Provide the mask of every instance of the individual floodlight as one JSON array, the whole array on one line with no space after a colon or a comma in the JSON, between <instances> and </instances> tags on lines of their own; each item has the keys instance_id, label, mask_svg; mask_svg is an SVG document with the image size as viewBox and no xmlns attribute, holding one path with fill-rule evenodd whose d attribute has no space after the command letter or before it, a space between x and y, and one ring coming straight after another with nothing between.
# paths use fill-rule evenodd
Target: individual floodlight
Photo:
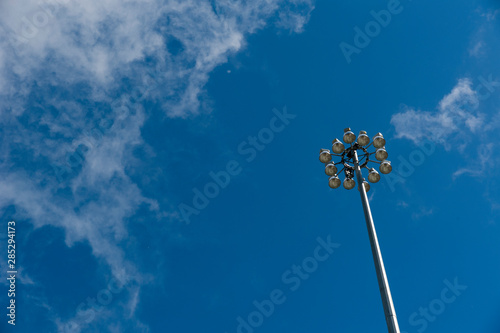
<instances>
[{"instance_id":1,"label":"individual floodlight","mask_svg":"<svg viewBox=\"0 0 500 333\"><path fill-rule=\"evenodd\" d=\"M354 133L352 132L350 128L346 128L344 131L343 140L344 142L349 144L353 143L356 139L356 137Z\"/></svg>"},{"instance_id":2,"label":"individual floodlight","mask_svg":"<svg viewBox=\"0 0 500 333\"><path fill-rule=\"evenodd\" d=\"M384 147L376 150L375 156L377 160L382 161L388 158L388 154Z\"/></svg>"},{"instance_id":3,"label":"individual floodlight","mask_svg":"<svg viewBox=\"0 0 500 333\"><path fill-rule=\"evenodd\" d=\"M368 192L370 189L370 185L367 181L363 181L363 185L365 189L365 192Z\"/></svg>"},{"instance_id":4,"label":"individual floodlight","mask_svg":"<svg viewBox=\"0 0 500 333\"><path fill-rule=\"evenodd\" d=\"M373 168L371 168L368 177L368 181L372 183L377 183L380 179L380 174Z\"/></svg>"},{"instance_id":5,"label":"individual floodlight","mask_svg":"<svg viewBox=\"0 0 500 333\"><path fill-rule=\"evenodd\" d=\"M386 160L380 164L380 165L379 169L381 173L385 174L389 174L392 170L391 162Z\"/></svg>"},{"instance_id":6,"label":"individual floodlight","mask_svg":"<svg viewBox=\"0 0 500 333\"><path fill-rule=\"evenodd\" d=\"M332 144L332 149L333 153L337 154L341 154L344 150L345 149L344 145L340 140L336 139L335 139Z\"/></svg>"},{"instance_id":7,"label":"individual floodlight","mask_svg":"<svg viewBox=\"0 0 500 333\"><path fill-rule=\"evenodd\" d=\"M364 146L368 145L370 143L370 139L366 133L366 131L360 131L360 134L358 135L357 142L359 145Z\"/></svg>"},{"instance_id":8,"label":"individual floodlight","mask_svg":"<svg viewBox=\"0 0 500 333\"><path fill-rule=\"evenodd\" d=\"M329 178L329 186L334 189L340 187L341 183L340 179L335 175Z\"/></svg>"},{"instance_id":9,"label":"individual floodlight","mask_svg":"<svg viewBox=\"0 0 500 333\"><path fill-rule=\"evenodd\" d=\"M333 176L337 174L337 168L334 163L328 163L325 168L325 173L329 176Z\"/></svg>"},{"instance_id":10,"label":"individual floodlight","mask_svg":"<svg viewBox=\"0 0 500 333\"><path fill-rule=\"evenodd\" d=\"M331 159L330 151L326 149L321 149L320 152L319 158L320 162L325 163L327 163L332 160Z\"/></svg>"},{"instance_id":11,"label":"individual floodlight","mask_svg":"<svg viewBox=\"0 0 500 333\"><path fill-rule=\"evenodd\" d=\"M380 148L384 147L386 142L381 133L377 133L375 137L373 139L373 146L376 148Z\"/></svg>"},{"instance_id":12,"label":"individual floodlight","mask_svg":"<svg viewBox=\"0 0 500 333\"><path fill-rule=\"evenodd\" d=\"M348 190L353 189L355 186L355 182L354 180L350 178L346 178L343 183L344 188Z\"/></svg>"}]
</instances>

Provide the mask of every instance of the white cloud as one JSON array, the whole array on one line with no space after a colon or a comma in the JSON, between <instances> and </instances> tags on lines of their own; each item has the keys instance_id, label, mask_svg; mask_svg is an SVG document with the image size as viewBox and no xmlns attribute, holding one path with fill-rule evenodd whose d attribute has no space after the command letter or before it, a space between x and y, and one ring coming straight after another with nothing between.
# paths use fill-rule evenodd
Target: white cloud
<instances>
[{"instance_id":1,"label":"white cloud","mask_svg":"<svg viewBox=\"0 0 500 333\"><path fill-rule=\"evenodd\" d=\"M264 27L267 20L279 11L277 25L298 32L302 31L313 8L312 0L295 0L291 2L280 0L260 0L244 2L229 0L215 1L213 7L210 1L189 1L171 0L166 2L150 0L133 0L125 2L113 0L92 0L81 2L70 0L47 0L52 4L40 7L35 0L22 5L14 2L4 3L0 16L1 25L6 34L0 41L2 48L10 52L8 57L0 57L4 67L0 77L9 77L16 82L33 81L33 73L40 70L55 75L56 79L36 78L42 82L65 85L80 82L89 82L95 90L113 91L122 77L137 79L137 72L151 65L161 85L161 90L151 97L163 102L165 112L170 116L184 116L198 112L208 74L218 65L227 61L229 55L240 50L244 45L246 35ZM16 100L22 106L20 98L26 96L32 89L26 89ZM8 91L5 95L12 98L15 91ZM36 17L46 17L46 21L39 21ZM148 64L143 63L148 58Z\"/></svg>"},{"instance_id":2,"label":"white cloud","mask_svg":"<svg viewBox=\"0 0 500 333\"><path fill-rule=\"evenodd\" d=\"M483 53L484 43L483 41L479 41L475 43L474 46L469 49L469 55L471 56L478 57Z\"/></svg>"},{"instance_id":3,"label":"white cloud","mask_svg":"<svg viewBox=\"0 0 500 333\"><path fill-rule=\"evenodd\" d=\"M500 13L500 10L496 9L497 10L490 9L485 12L481 13L481 16L485 17L488 22L496 20L498 13Z\"/></svg>"},{"instance_id":4,"label":"white cloud","mask_svg":"<svg viewBox=\"0 0 500 333\"><path fill-rule=\"evenodd\" d=\"M440 101L439 106L439 110L444 113L449 112L458 111L458 113L461 113L460 108L468 104L475 106L479 103L475 91L471 87L472 83L469 79L465 78L466 79L460 79L457 84L448 95L447 95Z\"/></svg>"},{"instance_id":5,"label":"white cloud","mask_svg":"<svg viewBox=\"0 0 500 333\"><path fill-rule=\"evenodd\" d=\"M393 115L391 119L391 124L396 128L396 137L409 139L417 143L424 138L442 143L446 148L450 148L449 143L455 135L462 137L464 132L475 133L484 122L484 116L477 111L479 103L476 91L471 88L472 82L468 79L460 79L457 84L448 95L444 96L437 107L437 111L430 112L417 110L407 106L404 111Z\"/></svg>"},{"instance_id":6,"label":"white cloud","mask_svg":"<svg viewBox=\"0 0 500 333\"><path fill-rule=\"evenodd\" d=\"M404 111L393 115L390 122L395 128L397 138L404 138L412 140L415 144L419 144L419 140L426 139L442 144L448 150L455 149L462 153L467 161L466 166L459 166L452 176L453 180L463 175L468 175L476 177L489 177L494 170L487 166L497 165L499 160L494 153L499 149L499 144L490 139L494 137L500 128L500 112L493 110L488 110L484 113L480 112L482 103L488 99L499 95L496 88L498 84L490 75L487 81L481 75L479 79L480 83L475 89L471 89L472 83L470 79L460 79L457 84L448 95L444 96L438 105L437 110L432 112L426 111L418 111L407 106ZM487 90L488 94L482 94Z\"/></svg>"},{"instance_id":7,"label":"white cloud","mask_svg":"<svg viewBox=\"0 0 500 333\"><path fill-rule=\"evenodd\" d=\"M311 12L314 8L309 1L297 0L290 0L286 2L283 8L280 9L279 14L280 21L278 22L278 26L282 27L291 31L298 33L303 32L305 24L309 21Z\"/></svg>"},{"instance_id":8,"label":"white cloud","mask_svg":"<svg viewBox=\"0 0 500 333\"><path fill-rule=\"evenodd\" d=\"M432 215L434 211L432 208L427 208L422 206L418 208L418 211L413 212L412 215L412 219L414 220L418 220L426 216L428 216Z\"/></svg>"},{"instance_id":9,"label":"white cloud","mask_svg":"<svg viewBox=\"0 0 500 333\"><path fill-rule=\"evenodd\" d=\"M469 56L479 58L484 61L491 56L493 60L496 60L498 54L495 51L498 39L498 25L496 21L500 10L491 8L487 9L480 7L474 12L480 16L474 32L471 35L470 45L468 50Z\"/></svg>"},{"instance_id":10,"label":"white cloud","mask_svg":"<svg viewBox=\"0 0 500 333\"><path fill-rule=\"evenodd\" d=\"M124 283L137 283L139 288L131 291L125 308L132 317L139 302L140 285L148 280L126 256L125 250L118 244L127 238L126 220L144 205L161 216L171 216L160 210L155 200L145 197L139 187L128 175L125 169L136 161L132 150L145 145L140 132L147 116L140 104L135 109L119 107L112 102L143 96L155 101L169 117L185 117L196 114L207 104L204 89L211 71L245 46L245 36L265 27L271 19L278 27L297 32L302 32L313 8L313 0L259 0L242 2L233 0L208 1L194 0L91 0L80 2L72 0L29 0L21 2L7 1L0 2L0 121L4 136L0 144L0 203L1 207L15 205L18 219L30 219L36 228L46 225L64 228L68 247L79 241L88 241L95 256L108 264L114 276ZM60 184L49 166L63 164L69 156L78 159ZM67 323L59 317L51 307L53 321L61 328ZM111 126L104 129L98 124L104 119L110 121ZM85 145L87 152L74 155L80 144ZM133 325L144 327L137 320Z\"/></svg>"}]
</instances>

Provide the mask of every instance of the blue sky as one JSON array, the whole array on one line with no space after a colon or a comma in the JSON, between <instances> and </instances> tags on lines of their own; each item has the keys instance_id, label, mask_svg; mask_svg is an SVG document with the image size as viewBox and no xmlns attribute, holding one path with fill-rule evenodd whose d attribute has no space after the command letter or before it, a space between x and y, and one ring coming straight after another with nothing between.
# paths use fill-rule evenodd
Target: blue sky
<instances>
[{"instance_id":1,"label":"blue sky","mask_svg":"<svg viewBox=\"0 0 500 333\"><path fill-rule=\"evenodd\" d=\"M256 333L387 332L358 190L330 189L317 153L350 126L354 132L383 133L393 170L368 192L401 332L459 332L495 333L500 331L499 245L500 187L497 133L500 127L500 2L487 0L434 2L429 0L373 1L266 0L246 1L131 1L93 0L80 3L71 0L23 2L0 2L0 249L1 302L4 308L1 332L218 332ZM16 220L16 327L7 323L7 221Z\"/></svg>"}]
</instances>

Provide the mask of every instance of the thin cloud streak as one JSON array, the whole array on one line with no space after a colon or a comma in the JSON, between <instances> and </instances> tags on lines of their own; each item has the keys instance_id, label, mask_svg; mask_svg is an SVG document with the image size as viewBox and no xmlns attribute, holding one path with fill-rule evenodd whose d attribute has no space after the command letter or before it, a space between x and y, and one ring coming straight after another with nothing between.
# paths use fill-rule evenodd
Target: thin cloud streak
<instances>
[{"instance_id":1,"label":"thin cloud streak","mask_svg":"<svg viewBox=\"0 0 500 333\"><path fill-rule=\"evenodd\" d=\"M17 214L15 218L29 220L37 228L47 225L64 228L67 246L80 241L88 241L96 258L104 260L120 283L136 285L122 309L107 308L106 312L126 311L130 316L131 327L147 327L135 318L135 310L140 302L140 286L149 282L150 276L138 270L136 264L127 258L126 251L120 244L128 235L126 220L134 215L140 207L146 207L157 216L171 218L171 213L162 212L154 198L144 197L142 189L128 176L127 167L135 163L134 149L148 147L140 132L148 116L141 103L126 109L113 105L116 100L132 100L145 95L147 100L161 106L167 117L187 118L208 110L209 98L204 90L211 71L246 46L246 36L266 27L271 20L280 28L295 32L302 32L314 7L312 0L276 1L261 0L244 2L229 1L166 1L146 0L142 1L92 0L84 2L65 0L32 1L0 3L0 123L3 130L0 145L0 188L0 206L15 205ZM73 169L73 174L62 182L55 177L52 166L63 160L81 144L92 147L84 153L82 163ZM88 133L104 118L111 123L95 145L88 144ZM59 318L56 309L47 305L51 310L51 318L60 329L72 320ZM151 91L151 83L145 80L145 71L152 74L157 89ZM83 326L74 331L86 331ZM119 330L119 326L107 329Z\"/></svg>"},{"instance_id":2,"label":"thin cloud streak","mask_svg":"<svg viewBox=\"0 0 500 333\"><path fill-rule=\"evenodd\" d=\"M452 136L461 136L464 131L471 133L475 133L479 127L483 125L484 121L484 116L478 112L479 100L476 92L472 88L472 82L467 77L459 80L457 84L450 93L443 97L439 103L437 110L433 112L417 110L407 106L404 111L393 115L391 119L391 124L396 128L396 138L404 138L409 139L416 143L423 139L428 139L443 144L445 148L450 149L449 141Z\"/></svg>"},{"instance_id":3,"label":"thin cloud streak","mask_svg":"<svg viewBox=\"0 0 500 333\"><path fill-rule=\"evenodd\" d=\"M488 98L498 98L498 82L480 77L481 84L473 89L471 80L466 78L460 79L451 92L442 98L435 111L420 111L413 108L407 107L401 112L394 114L391 119L391 123L396 129L396 138L403 138L411 140L418 145L420 140L427 139L441 144L447 150L457 150L466 161L455 170L450 177L454 181L467 175L483 181L490 180L486 182L484 195L492 205L492 209L497 209L498 205L491 199L490 192L496 192L495 170L490 166L499 164L500 160L495 153L500 149L500 145L493 139L500 128L500 110L492 112L483 106ZM488 90L488 95L480 95L480 90ZM485 112L481 112L483 108Z\"/></svg>"}]
</instances>

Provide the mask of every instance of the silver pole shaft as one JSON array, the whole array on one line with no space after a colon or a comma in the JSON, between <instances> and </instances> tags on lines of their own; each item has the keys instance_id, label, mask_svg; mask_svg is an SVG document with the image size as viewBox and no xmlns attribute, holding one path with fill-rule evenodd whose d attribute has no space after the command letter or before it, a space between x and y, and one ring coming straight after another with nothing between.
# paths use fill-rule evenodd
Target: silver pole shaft
<instances>
[{"instance_id":1,"label":"silver pole shaft","mask_svg":"<svg viewBox=\"0 0 500 333\"><path fill-rule=\"evenodd\" d=\"M388 330L389 333L400 333L399 327L393 302L385 269L379 245L373 220L366 192L363 183L363 179L358 161L357 153L354 149L354 158L355 170L358 186L360 193L367 227L377 276L381 296Z\"/></svg>"}]
</instances>

